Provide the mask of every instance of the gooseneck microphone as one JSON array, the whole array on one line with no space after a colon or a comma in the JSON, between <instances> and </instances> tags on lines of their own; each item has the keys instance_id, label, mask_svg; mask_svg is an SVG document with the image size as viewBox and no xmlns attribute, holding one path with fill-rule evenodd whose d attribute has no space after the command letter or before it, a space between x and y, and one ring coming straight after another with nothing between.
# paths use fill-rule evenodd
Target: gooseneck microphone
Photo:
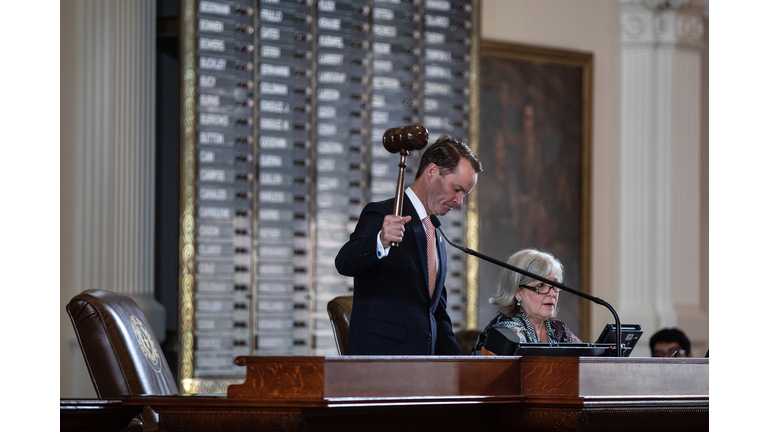
<instances>
[{"instance_id":1,"label":"gooseneck microphone","mask_svg":"<svg viewBox=\"0 0 768 432\"><path fill-rule=\"evenodd\" d=\"M437 228L448 243L452 246L468 254L472 255L499 266L524 275L559 288L563 290L601 305L607 307L614 316L616 328L615 327L617 350L617 357L622 357L621 328L620 319L615 309L608 303L601 299L579 291L559 283L521 269L504 262L482 254L473 250L454 243L450 241L443 231L439 220L435 215L431 215L430 219L433 225Z\"/></svg>"}]
</instances>

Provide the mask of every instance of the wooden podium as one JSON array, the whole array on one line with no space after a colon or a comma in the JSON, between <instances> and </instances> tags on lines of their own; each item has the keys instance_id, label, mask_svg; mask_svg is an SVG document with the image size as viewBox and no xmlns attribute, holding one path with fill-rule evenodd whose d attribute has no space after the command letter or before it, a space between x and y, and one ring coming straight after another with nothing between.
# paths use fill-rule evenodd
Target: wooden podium
<instances>
[{"instance_id":1,"label":"wooden podium","mask_svg":"<svg viewBox=\"0 0 768 432\"><path fill-rule=\"evenodd\" d=\"M253 357L237 357L236 363L247 368L244 384L230 386L226 395L136 396L123 398L124 405L148 405L159 414L161 431L398 431L652 431L708 430L709 359L655 358L532 357L447 357L371 357L367 356L321 357Z\"/></svg>"}]
</instances>

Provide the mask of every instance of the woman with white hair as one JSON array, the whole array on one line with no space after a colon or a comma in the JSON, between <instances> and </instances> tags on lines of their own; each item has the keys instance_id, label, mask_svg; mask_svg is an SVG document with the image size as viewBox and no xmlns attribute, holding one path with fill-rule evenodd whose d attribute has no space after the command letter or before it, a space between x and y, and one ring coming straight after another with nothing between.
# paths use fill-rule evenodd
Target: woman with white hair
<instances>
[{"instance_id":1,"label":"woman with white hair","mask_svg":"<svg viewBox=\"0 0 768 432\"><path fill-rule=\"evenodd\" d=\"M473 350L473 355L479 355L485 344L488 331L493 327L509 327L519 336L521 343L544 343L548 342L567 343L578 343L582 342L570 330L565 323L554 318L559 298L560 289L532 278L503 268L500 278L500 282L496 293L490 300L491 304L497 306L499 314L490 321L478 338ZM512 255L506 262L510 265L553 281L562 283L564 276L563 266L555 257L548 253L532 249L523 249Z\"/></svg>"}]
</instances>

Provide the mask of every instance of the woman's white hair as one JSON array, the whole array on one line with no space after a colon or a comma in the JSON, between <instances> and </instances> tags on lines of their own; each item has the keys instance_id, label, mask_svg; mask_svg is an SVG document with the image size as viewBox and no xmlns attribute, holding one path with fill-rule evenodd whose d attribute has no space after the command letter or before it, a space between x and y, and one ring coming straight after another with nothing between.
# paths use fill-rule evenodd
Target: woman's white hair
<instances>
[{"instance_id":1,"label":"woman's white hair","mask_svg":"<svg viewBox=\"0 0 768 432\"><path fill-rule=\"evenodd\" d=\"M550 274L554 275L554 280L563 283L565 274L562 263L549 253L531 249L523 249L510 256L506 263L521 269L546 278ZM519 309L515 295L519 289L519 285L526 285L532 281L537 283L540 281L507 269L502 269L496 294L489 299L490 303L497 307L499 313L512 318L518 313Z\"/></svg>"}]
</instances>

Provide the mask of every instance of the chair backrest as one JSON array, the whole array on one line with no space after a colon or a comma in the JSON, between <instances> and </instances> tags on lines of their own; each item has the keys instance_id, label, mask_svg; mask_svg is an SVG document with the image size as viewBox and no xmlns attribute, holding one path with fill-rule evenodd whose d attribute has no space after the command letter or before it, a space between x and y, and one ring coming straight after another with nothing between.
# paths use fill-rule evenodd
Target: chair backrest
<instances>
[{"instance_id":1,"label":"chair backrest","mask_svg":"<svg viewBox=\"0 0 768 432\"><path fill-rule=\"evenodd\" d=\"M340 355L345 355L347 351L347 344L349 329L350 318L352 309L353 300L353 296L339 296L328 302L327 309L331 322L337 349Z\"/></svg>"},{"instance_id":2,"label":"chair backrest","mask_svg":"<svg viewBox=\"0 0 768 432\"><path fill-rule=\"evenodd\" d=\"M178 389L161 348L144 314L135 302L126 295L102 290L87 290L74 297L66 307L72 322L94 386L99 398L117 398L123 395L158 394L178 394Z\"/></svg>"}]
</instances>

